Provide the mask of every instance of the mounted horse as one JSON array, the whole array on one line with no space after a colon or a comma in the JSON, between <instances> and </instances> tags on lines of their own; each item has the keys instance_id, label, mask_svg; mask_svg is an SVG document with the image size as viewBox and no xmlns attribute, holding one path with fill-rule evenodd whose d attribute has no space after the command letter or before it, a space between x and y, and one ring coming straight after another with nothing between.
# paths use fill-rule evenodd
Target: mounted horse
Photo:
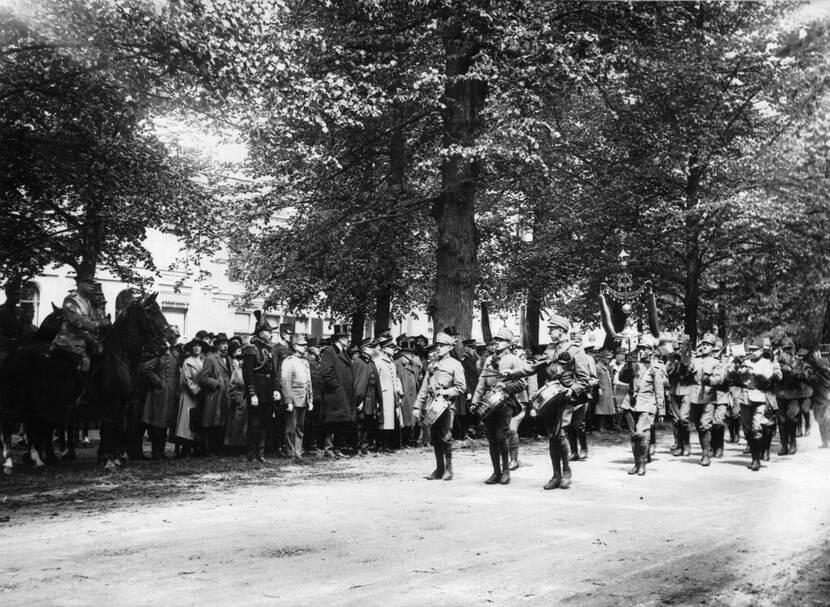
<instances>
[{"instance_id":1,"label":"mounted horse","mask_svg":"<svg viewBox=\"0 0 830 607\"><path fill-rule=\"evenodd\" d=\"M92 360L90 371L86 379L79 370L77 356L62 349L51 349L51 340L60 328L60 310L53 311L37 332L46 331L47 320L51 337L44 332L39 340L7 357L0 369L0 408L4 413L4 471L9 472L11 467L10 446L11 424L19 420L25 423L33 461L42 466L41 455L49 462L56 461L52 444L53 428L70 422L79 415L101 419L101 440L98 452L99 461L106 461L109 469L123 464L121 456L124 445L124 426L127 407L138 389L139 368L143 355L149 355L164 348L164 330L168 325L154 295L130 303L112 326L101 329L102 352Z\"/></svg>"}]
</instances>

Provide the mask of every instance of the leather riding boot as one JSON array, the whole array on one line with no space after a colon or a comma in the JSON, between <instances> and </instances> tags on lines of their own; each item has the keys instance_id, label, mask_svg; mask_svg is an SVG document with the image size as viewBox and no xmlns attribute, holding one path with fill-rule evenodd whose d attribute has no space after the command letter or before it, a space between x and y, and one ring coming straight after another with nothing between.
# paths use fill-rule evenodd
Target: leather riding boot
<instances>
[{"instance_id":1,"label":"leather riding boot","mask_svg":"<svg viewBox=\"0 0 830 607\"><path fill-rule=\"evenodd\" d=\"M501 475L500 473L499 483L504 485L509 484L510 480L509 461L509 449L506 437L499 446L501 458Z\"/></svg>"},{"instance_id":2,"label":"leather riding boot","mask_svg":"<svg viewBox=\"0 0 830 607\"><path fill-rule=\"evenodd\" d=\"M489 478L485 480L485 484L498 484L501 475L500 458L499 445L489 444L489 448L491 463L493 468L493 472Z\"/></svg>"},{"instance_id":3,"label":"leather riding boot","mask_svg":"<svg viewBox=\"0 0 830 607\"><path fill-rule=\"evenodd\" d=\"M676 424L675 433L675 446L671 450L671 456L680 456L684 455L684 439L685 433L682 427Z\"/></svg>"},{"instance_id":4,"label":"leather riding boot","mask_svg":"<svg viewBox=\"0 0 830 607\"><path fill-rule=\"evenodd\" d=\"M634 460L634 464L632 468L628 470L628 475L633 475L637 474L639 467L639 445L636 437L630 436L631 448Z\"/></svg>"},{"instance_id":5,"label":"leather riding boot","mask_svg":"<svg viewBox=\"0 0 830 607\"><path fill-rule=\"evenodd\" d=\"M578 446L577 431L574 426L569 426L567 430L567 434L570 453L569 460L573 461L577 461L579 459L578 452Z\"/></svg>"},{"instance_id":6,"label":"leather riding boot","mask_svg":"<svg viewBox=\"0 0 830 607\"><path fill-rule=\"evenodd\" d=\"M788 428L788 435L789 439L788 448L790 455L795 455L797 452L797 444L796 435L797 422L788 420L786 424Z\"/></svg>"},{"instance_id":7,"label":"leather riding boot","mask_svg":"<svg viewBox=\"0 0 830 607\"><path fill-rule=\"evenodd\" d=\"M691 456L690 435L690 429L687 425L683 429L684 441L683 445L683 449L682 456Z\"/></svg>"},{"instance_id":8,"label":"leather riding boot","mask_svg":"<svg viewBox=\"0 0 830 607\"><path fill-rule=\"evenodd\" d=\"M779 456L789 455L789 451L788 447L789 443L788 437L788 433L789 429L786 421L778 423L779 436L781 447L778 453Z\"/></svg>"},{"instance_id":9,"label":"leather riding boot","mask_svg":"<svg viewBox=\"0 0 830 607\"><path fill-rule=\"evenodd\" d=\"M449 481L453 479L452 460L452 445L444 445L443 448L444 450L445 468L444 472L442 476L442 480Z\"/></svg>"},{"instance_id":10,"label":"leather riding boot","mask_svg":"<svg viewBox=\"0 0 830 607\"><path fill-rule=\"evenodd\" d=\"M518 432L508 432L509 456L509 470L516 470L519 466L518 456L519 446L519 441Z\"/></svg>"},{"instance_id":11,"label":"leather riding boot","mask_svg":"<svg viewBox=\"0 0 830 607\"><path fill-rule=\"evenodd\" d=\"M643 477L646 473L646 464L651 461L649 453L649 436L644 436L639 438L639 456L637 474Z\"/></svg>"},{"instance_id":12,"label":"leather riding boot","mask_svg":"<svg viewBox=\"0 0 830 607\"><path fill-rule=\"evenodd\" d=\"M807 412L802 412L803 426L803 437L809 437L811 432L810 410L806 411ZM801 425L799 422L799 428Z\"/></svg>"},{"instance_id":13,"label":"leather riding boot","mask_svg":"<svg viewBox=\"0 0 830 607\"><path fill-rule=\"evenodd\" d=\"M554 438L549 438L549 453L552 465L553 475L551 479L542 487L547 490L558 488L561 482L562 477L558 443L558 439Z\"/></svg>"},{"instance_id":14,"label":"leather riding boot","mask_svg":"<svg viewBox=\"0 0 830 607\"><path fill-rule=\"evenodd\" d=\"M718 458L722 458L724 453L724 439L725 429L723 425L717 425L712 428L711 434L712 438L711 440L713 453L713 457Z\"/></svg>"},{"instance_id":15,"label":"leather riding boot","mask_svg":"<svg viewBox=\"0 0 830 607\"><path fill-rule=\"evenodd\" d=\"M710 466L711 433L711 430L699 432L702 454L699 463L702 466Z\"/></svg>"},{"instance_id":16,"label":"leather riding boot","mask_svg":"<svg viewBox=\"0 0 830 607\"><path fill-rule=\"evenodd\" d=\"M656 453L656 429L654 425L650 426L649 435L648 448L649 462L650 460L650 456Z\"/></svg>"},{"instance_id":17,"label":"leather riding boot","mask_svg":"<svg viewBox=\"0 0 830 607\"><path fill-rule=\"evenodd\" d=\"M678 448L678 427L676 422L672 424L673 439L673 443L670 448L670 452L674 455L674 451Z\"/></svg>"},{"instance_id":18,"label":"leather riding boot","mask_svg":"<svg viewBox=\"0 0 830 607\"><path fill-rule=\"evenodd\" d=\"M758 471L761 467L761 460L763 448L763 439L749 439L750 441L752 452L752 460L749 467L752 471Z\"/></svg>"},{"instance_id":19,"label":"leather riding boot","mask_svg":"<svg viewBox=\"0 0 830 607\"><path fill-rule=\"evenodd\" d=\"M764 461L770 461L770 448L774 432L774 427L766 427L762 433L761 459Z\"/></svg>"},{"instance_id":20,"label":"leather riding boot","mask_svg":"<svg viewBox=\"0 0 830 607\"><path fill-rule=\"evenodd\" d=\"M571 483L571 471L569 463L568 442L563 436L560 440L560 445L562 469L562 480L560 484L560 489L567 489Z\"/></svg>"},{"instance_id":21,"label":"leather riding boot","mask_svg":"<svg viewBox=\"0 0 830 607\"><path fill-rule=\"evenodd\" d=\"M730 418L727 421L729 432L729 442L734 443L738 442L738 433L739 427L736 419Z\"/></svg>"},{"instance_id":22,"label":"leather riding boot","mask_svg":"<svg viewBox=\"0 0 830 607\"><path fill-rule=\"evenodd\" d=\"M579 451L579 455L578 459L581 461L587 460L588 454L587 437L585 429L578 430Z\"/></svg>"},{"instance_id":23,"label":"leather riding boot","mask_svg":"<svg viewBox=\"0 0 830 607\"><path fill-rule=\"evenodd\" d=\"M428 480L437 480L442 478L445 470L443 447L442 443L435 441L437 442L433 446L434 453L436 461L436 469L429 475L425 478Z\"/></svg>"}]
</instances>

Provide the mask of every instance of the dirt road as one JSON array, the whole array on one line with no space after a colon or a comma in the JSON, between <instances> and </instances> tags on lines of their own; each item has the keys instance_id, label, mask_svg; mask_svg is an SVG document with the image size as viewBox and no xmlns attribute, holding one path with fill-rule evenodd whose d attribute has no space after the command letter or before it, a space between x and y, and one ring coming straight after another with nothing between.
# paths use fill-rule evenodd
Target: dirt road
<instances>
[{"instance_id":1,"label":"dirt road","mask_svg":"<svg viewBox=\"0 0 830 607\"><path fill-rule=\"evenodd\" d=\"M830 450L819 450L817 437L804 438L795 457L775 457L758 473L748 471L738 445L728 445L726 457L705 470L692 458L671 458L664 440L645 478L627 476L630 454L621 435L592 448L589 461L574 463L574 482L570 491L540 489L551 473L544 442L522 444L521 466L509 486L484 486L481 481L489 474L486 448L475 445L456 453L456 481L431 483L420 477L431 469L431 452L412 450L393 455L289 466L273 464L250 475L244 463L230 460L230 471L190 470L184 480L164 479L104 504L93 497L133 480L94 471L69 490L46 493L39 480L34 492L25 493L28 481L4 481L0 531L4 555L0 571L0 600L5 605L216 605L239 604L333 605L700 605L826 605L830 599ZM180 490L163 490L180 482Z\"/></svg>"}]
</instances>

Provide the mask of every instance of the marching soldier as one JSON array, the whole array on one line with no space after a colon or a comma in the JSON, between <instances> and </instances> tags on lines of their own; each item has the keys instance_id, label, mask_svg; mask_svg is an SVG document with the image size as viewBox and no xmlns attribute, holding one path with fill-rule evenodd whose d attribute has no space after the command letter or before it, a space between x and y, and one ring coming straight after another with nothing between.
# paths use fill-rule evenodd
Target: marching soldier
<instances>
[{"instance_id":1,"label":"marching soldier","mask_svg":"<svg viewBox=\"0 0 830 607\"><path fill-rule=\"evenodd\" d=\"M633 388L630 394L634 398L627 397L621 405L631 436L631 444L635 462L634 466L627 473L631 475L636 474L642 476L646 474L646 464L649 459L649 435L657 412L665 403L665 373L662 363L654 357L654 339L649 335L643 335L637 348L639 362L629 363L620 371L620 379L630 383Z\"/></svg>"},{"instance_id":2,"label":"marching soldier","mask_svg":"<svg viewBox=\"0 0 830 607\"><path fill-rule=\"evenodd\" d=\"M778 403L778 425L781 447L778 455L796 455L797 445L796 439L800 418L805 401L809 401L813 393L813 389L807 382L806 373L808 369L802 358L797 357L795 351L795 343L790 337L786 337L782 342L778 360L782 375L781 381L776 384L775 392ZM807 410L809 419L809 407Z\"/></svg>"},{"instance_id":3,"label":"marching soldier","mask_svg":"<svg viewBox=\"0 0 830 607\"><path fill-rule=\"evenodd\" d=\"M673 348L673 342L671 336L665 336L661 341L661 345L667 348L666 372L670 386L670 397L667 408L674 422L674 427L676 442L670 453L674 456L687 456L691 454L690 443L690 437L691 393L693 381L688 371L691 363L690 343L686 335L680 342L676 353ZM668 344L672 346L669 352Z\"/></svg>"},{"instance_id":4,"label":"marching soldier","mask_svg":"<svg viewBox=\"0 0 830 607\"><path fill-rule=\"evenodd\" d=\"M759 470L767 447L767 438L772 436L774 430L777 404L773 389L773 382L781 379L781 371L777 364L763 356L765 344L764 338L756 338L748 347L749 357L741 364L740 371L742 390L740 395L741 411L741 418L744 434L748 442L752 459L749 468L753 471Z\"/></svg>"},{"instance_id":5,"label":"marching soldier","mask_svg":"<svg viewBox=\"0 0 830 607\"><path fill-rule=\"evenodd\" d=\"M485 363L471 401L471 408L476 409L484 397L502 394L505 398L502 404L488 414L483 420L487 436L493 472L489 478L485 480L485 484L506 484L510 483L509 460L509 448L507 435L511 419L521 408L514 396L526 388L526 382L521 379L501 379L511 372L524 367L518 357L508 350L514 336L508 328L501 328L495 338L495 351Z\"/></svg>"},{"instance_id":6,"label":"marching soldier","mask_svg":"<svg viewBox=\"0 0 830 607\"><path fill-rule=\"evenodd\" d=\"M431 480L449 480L453 479L452 460L452 430L455 413L453 400L458 396L466 393L465 375L461 363L450 355L456 341L453 337L440 332L436 337L436 360L428 363L427 374L422 383L413 410L414 417L418 418L425 409L437 396L447 400L450 404L430 426L429 431L433 446L436 462L436 468L426 479Z\"/></svg>"},{"instance_id":7,"label":"marching soldier","mask_svg":"<svg viewBox=\"0 0 830 607\"><path fill-rule=\"evenodd\" d=\"M698 463L702 466L710 466L711 437L717 396L715 387L721 384L724 379L724 371L719 361L713 354L716 338L712 333L706 333L701 339L698 356L694 357L688 367L688 372L694 379L694 383L691 387L691 417L697 430L701 448L701 457Z\"/></svg>"}]
</instances>

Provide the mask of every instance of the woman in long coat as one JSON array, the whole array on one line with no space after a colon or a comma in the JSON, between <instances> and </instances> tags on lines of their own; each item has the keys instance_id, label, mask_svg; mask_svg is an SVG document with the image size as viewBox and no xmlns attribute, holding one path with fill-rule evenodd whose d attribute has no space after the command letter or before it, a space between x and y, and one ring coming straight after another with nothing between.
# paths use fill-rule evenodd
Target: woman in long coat
<instances>
[{"instance_id":1,"label":"woman in long coat","mask_svg":"<svg viewBox=\"0 0 830 607\"><path fill-rule=\"evenodd\" d=\"M229 348L229 354L232 368L228 391L229 401L229 410L225 438L225 446L238 450L246 447L247 427L247 404L245 398L245 384L242 372L242 365L243 349L241 343L232 342Z\"/></svg>"},{"instance_id":2,"label":"woman in long coat","mask_svg":"<svg viewBox=\"0 0 830 607\"><path fill-rule=\"evenodd\" d=\"M180 394L178 413L175 430L175 435L178 440L177 455L189 456L198 437L194 429L194 421L201 422L190 418L199 414L199 403L201 391L199 384L199 377L203 364L201 353L206 347L205 341L193 340L183 347L187 357L184 361L181 369Z\"/></svg>"}]
</instances>

